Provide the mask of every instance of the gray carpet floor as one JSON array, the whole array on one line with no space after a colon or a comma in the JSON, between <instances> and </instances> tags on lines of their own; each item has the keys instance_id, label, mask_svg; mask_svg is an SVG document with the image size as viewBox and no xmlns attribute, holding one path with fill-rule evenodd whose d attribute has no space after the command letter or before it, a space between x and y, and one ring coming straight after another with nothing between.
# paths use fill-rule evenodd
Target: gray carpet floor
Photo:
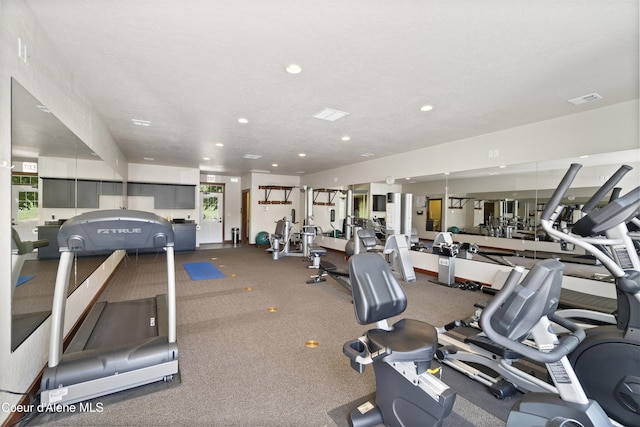
<instances>
[{"instance_id":1,"label":"gray carpet floor","mask_svg":"<svg viewBox=\"0 0 640 427\"><path fill-rule=\"evenodd\" d=\"M178 336L180 375L170 383L150 385L94 400L96 411L40 415L28 424L69 425L131 425L286 426L321 426L346 425L346 416L356 403L376 391L372 368L360 375L350 368L349 360L341 353L343 344L362 335L366 328L355 321L350 293L329 277L326 282L310 285L305 283L314 272L301 257L288 257L275 261L263 250L252 245L176 254ZM430 281L431 276L417 274L417 281L404 286L410 300L404 316L438 325L469 316L473 311L473 303L490 298L480 293L441 286ZM497 400L482 386L445 367L441 378L459 392L453 414L445 426L501 426L512 402ZM128 258L119 268L102 295L100 300L117 301L149 297L166 292L166 272L163 255L151 254ZM183 267L183 263L210 261L225 274L225 278L192 281ZM330 252L326 258L340 268L346 268L346 261L341 254ZM304 345L310 339L320 343L315 349Z\"/></svg>"}]
</instances>

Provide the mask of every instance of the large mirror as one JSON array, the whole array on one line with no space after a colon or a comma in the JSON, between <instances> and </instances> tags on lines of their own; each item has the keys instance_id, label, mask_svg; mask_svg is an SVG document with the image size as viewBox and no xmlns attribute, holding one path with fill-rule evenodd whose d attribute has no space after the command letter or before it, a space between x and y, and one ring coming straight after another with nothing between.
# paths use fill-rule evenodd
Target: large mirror
<instances>
[{"instance_id":1,"label":"large mirror","mask_svg":"<svg viewBox=\"0 0 640 427\"><path fill-rule=\"evenodd\" d=\"M334 207L314 206L315 223L329 232L324 234L341 238L344 233L332 233L337 228L343 232L348 206L346 202L347 190L352 194L351 209L352 223L375 228L376 223L384 223L386 212L382 202L388 192L411 193L413 202L412 227L416 229L419 238L425 241L433 241L439 232L452 230L456 232L456 240L465 243L473 243L493 249L525 254L535 259L546 256L546 252L556 253L571 252L573 248L549 240L540 225L541 213L571 163L579 163L583 166L563 203L574 208L569 223L580 218L580 208L621 165L626 164L634 168L619 182L623 194L635 188L640 180L640 149L592 155L506 165L457 172L407 177L400 177L378 182L352 184L342 191ZM601 204L608 203L610 192L601 199ZM331 221L330 213L333 208L335 220ZM337 242L335 248L342 248Z\"/></svg>"},{"instance_id":2,"label":"large mirror","mask_svg":"<svg viewBox=\"0 0 640 427\"><path fill-rule=\"evenodd\" d=\"M446 201L443 211L447 229L453 229L461 233L510 239L545 240L543 234L538 232L541 212L564 174L571 163L581 163L583 167L574 181L565 201L569 204L579 207L586 202L607 179L623 164L627 164L635 168L618 183L623 191L630 191L638 181L638 162L639 150L627 151L539 162L517 164L453 173L444 177L435 185L436 197L446 196ZM422 190L419 183L405 187L413 192ZM608 200L609 193L602 198L600 203L604 205ZM433 184L424 189L428 191L434 191ZM437 188L441 185L442 193L437 193Z\"/></svg>"},{"instance_id":3,"label":"large mirror","mask_svg":"<svg viewBox=\"0 0 640 427\"><path fill-rule=\"evenodd\" d=\"M452 231L457 234L455 240L465 243L474 243L497 251L501 249L534 259L552 256L585 265L598 264L589 256L583 257L583 251L559 242L551 241L540 225L542 211L571 163L579 163L583 166L562 203L573 209L567 219L568 226L581 217L581 207L617 170L621 165L626 164L634 168L617 184L623 194L635 188L640 180L640 149L589 156L507 165L438 175L411 178L401 191L413 193L414 207L412 223L422 239L433 240L438 231L430 220L434 217L432 199L443 203L436 214L442 217L441 231ZM601 205L608 203L611 191L600 200ZM594 269L583 268L586 276L593 276Z\"/></svg>"},{"instance_id":4,"label":"large mirror","mask_svg":"<svg viewBox=\"0 0 640 427\"><path fill-rule=\"evenodd\" d=\"M11 202L12 211L12 299L11 351L16 349L50 314L59 256L57 240L57 230L66 219L88 210L118 208L122 206L122 180L72 132L41 103L13 78L11 88L12 193ZM69 293L74 291L104 260L108 254L93 254L76 258L70 280Z\"/></svg>"}]
</instances>

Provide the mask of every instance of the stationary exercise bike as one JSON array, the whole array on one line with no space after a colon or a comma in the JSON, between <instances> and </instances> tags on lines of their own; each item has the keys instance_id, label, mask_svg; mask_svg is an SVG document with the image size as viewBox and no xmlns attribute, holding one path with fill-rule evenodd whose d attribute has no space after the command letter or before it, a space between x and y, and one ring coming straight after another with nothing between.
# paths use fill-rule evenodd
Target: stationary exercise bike
<instances>
[{"instance_id":1,"label":"stationary exercise bike","mask_svg":"<svg viewBox=\"0 0 640 427\"><path fill-rule=\"evenodd\" d=\"M380 254L366 252L350 256L349 268L356 321L362 325L375 323L376 327L367 331L365 335L344 344L343 352L351 361L351 367L359 373L364 372L366 365L372 364L375 372L376 382L376 392L375 403L367 402L350 412L349 422L352 427L370 427L382 424L390 426L441 426L444 418L451 412L457 394L431 372L430 367L437 344L437 334L435 328L429 324L411 319L401 319L390 327L386 320L404 312L407 302L406 294L385 260Z\"/></svg>"}]
</instances>

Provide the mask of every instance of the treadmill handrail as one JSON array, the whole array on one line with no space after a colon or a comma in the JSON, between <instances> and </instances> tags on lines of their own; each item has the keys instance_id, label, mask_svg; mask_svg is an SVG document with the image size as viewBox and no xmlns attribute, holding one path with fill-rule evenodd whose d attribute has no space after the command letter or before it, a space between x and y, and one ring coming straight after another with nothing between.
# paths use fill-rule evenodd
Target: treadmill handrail
<instances>
[{"instance_id":1,"label":"treadmill handrail","mask_svg":"<svg viewBox=\"0 0 640 427\"><path fill-rule=\"evenodd\" d=\"M112 209L108 210L93 211L81 214L66 221L60 228L58 234L58 241L61 252L67 250L76 252L108 250L160 248L174 245L174 234L172 224L166 219L153 213L144 211Z\"/></svg>"},{"instance_id":2,"label":"treadmill handrail","mask_svg":"<svg viewBox=\"0 0 640 427\"><path fill-rule=\"evenodd\" d=\"M73 253L78 250L94 250L92 238L100 237L100 230L108 229L109 225L115 225L114 230L121 230L120 226L128 224L136 224L145 227L146 234L140 233L106 232L103 236L116 236L107 244L99 245L100 249L111 249L115 250L133 248L138 246L127 245L126 236L133 237L137 245L141 240L134 237L141 235L146 243L151 242L155 248L159 242L164 242L167 259L167 274L168 336L169 343L176 342L177 327L176 310L176 295L174 249L173 245L174 237L172 224L164 218L149 212L126 210L105 210L88 212L69 219L61 226L58 237L61 255L55 284L51 318L52 320L48 364L50 368L58 365L62 359L67 295L69 279L73 260ZM82 249L74 246L82 244ZM93 235L86 235L95 231Z\"/></svg>"}]
</instances>

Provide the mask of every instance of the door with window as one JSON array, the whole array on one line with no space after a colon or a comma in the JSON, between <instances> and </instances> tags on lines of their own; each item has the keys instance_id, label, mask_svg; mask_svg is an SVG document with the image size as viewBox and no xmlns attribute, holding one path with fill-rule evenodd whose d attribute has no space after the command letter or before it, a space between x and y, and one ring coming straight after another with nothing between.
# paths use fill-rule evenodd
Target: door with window
<instances>
[{"instance_id":1,"label":"door with window","mask_svg":"<svg viewBox=\"0 0 640 427\"><path fill-rule=\"evenodd\" d=\"M219 186L201 186L200 201L201 214L200 217L200 237L199 241L201 244L214 243L221 243L225 240L223 234L224 226L223 194ZM207 191L209 190L218 190L216 191Z\"/></svg>"}]
</instances>

